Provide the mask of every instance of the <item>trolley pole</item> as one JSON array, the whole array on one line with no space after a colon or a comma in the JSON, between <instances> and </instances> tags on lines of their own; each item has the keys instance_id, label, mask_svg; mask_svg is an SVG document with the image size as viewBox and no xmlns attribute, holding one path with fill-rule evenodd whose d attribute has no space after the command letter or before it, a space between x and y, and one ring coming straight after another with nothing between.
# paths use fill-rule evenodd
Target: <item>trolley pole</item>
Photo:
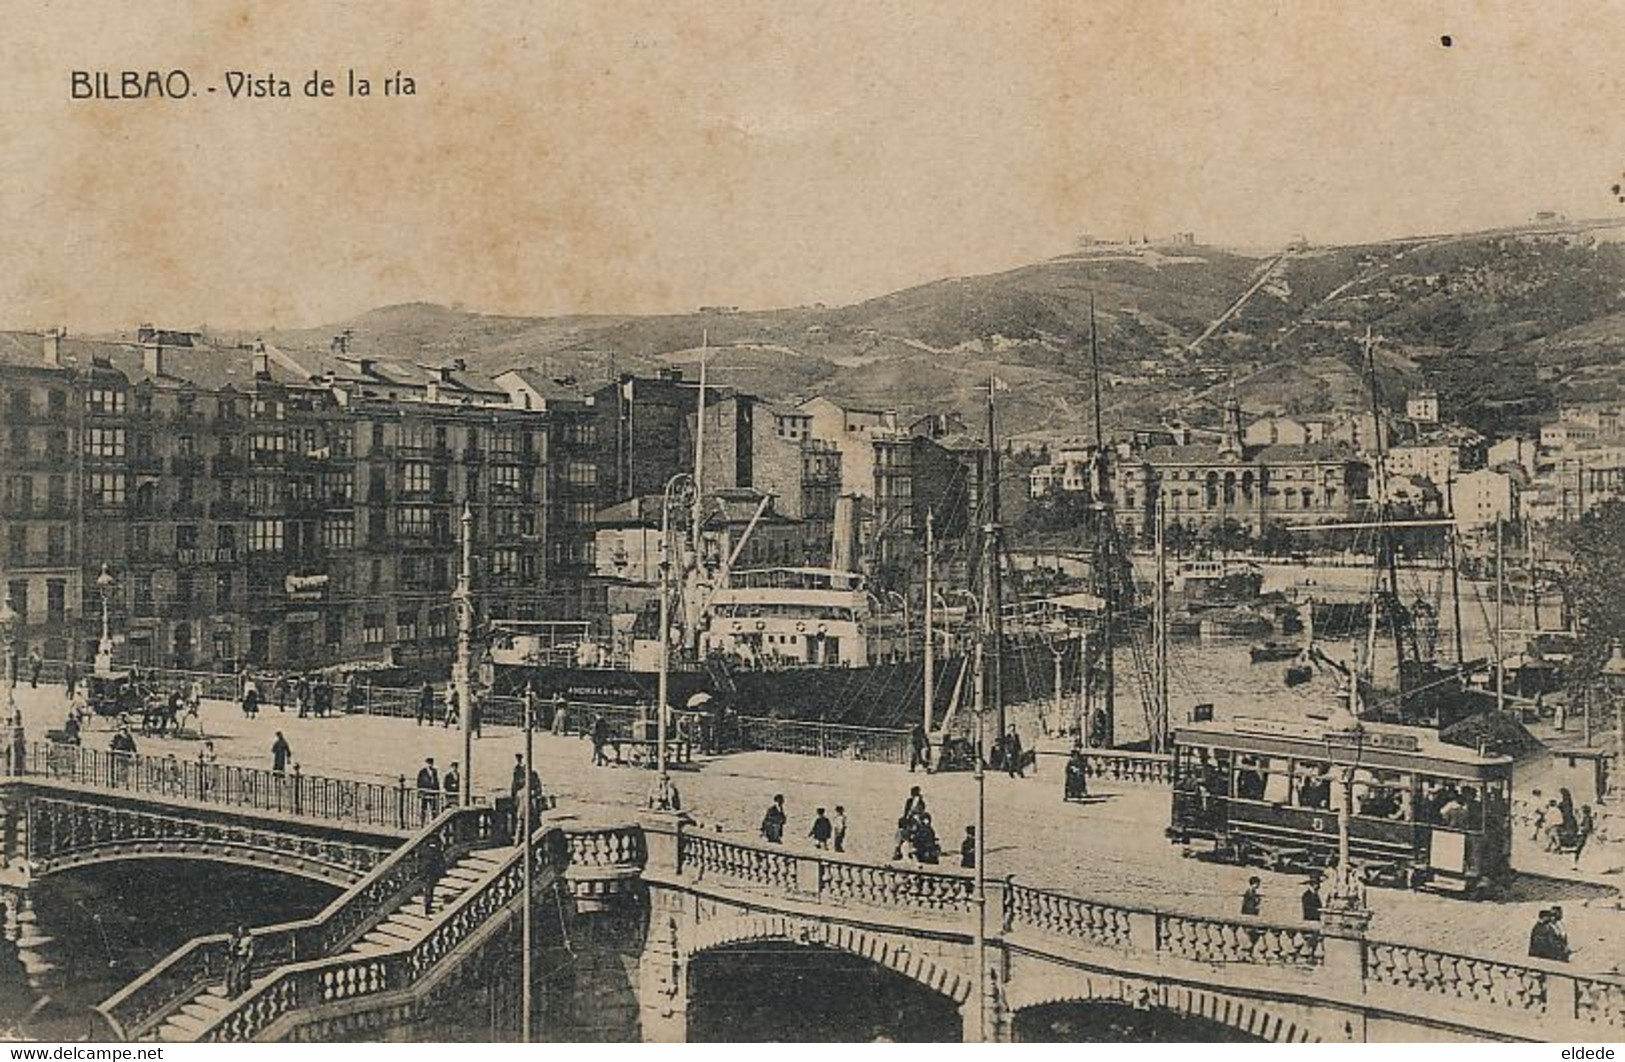
<instances>
[{"instance_id":1,"label":"trolley pole","mask_svg":"<svg viewBox=\"0 0 1625 1062\"><path fill-rule=\"evenodd\" d=\"M533 735L535 692L533 687L527 687L524 697L524 719L525 735L524 760L525 782L519 793L522 803L520 817L523 824L520 842L524 860L521 932L521 1043L532 1043L533 978L534 862L533 837L535 825L534 812L537 795L532 789L533 767Z\"/></svg>"}]
</instances>

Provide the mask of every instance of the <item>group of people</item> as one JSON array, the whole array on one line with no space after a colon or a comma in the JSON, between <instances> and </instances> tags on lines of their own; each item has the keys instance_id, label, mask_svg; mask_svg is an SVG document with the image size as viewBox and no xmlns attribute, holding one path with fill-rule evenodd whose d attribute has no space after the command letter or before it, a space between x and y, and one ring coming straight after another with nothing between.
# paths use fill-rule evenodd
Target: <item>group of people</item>
<instances>
[{"instance_id":1,"label":"group of people","mask_svg":"<svg viewBox=\"0 0 1625 1062\"><path fill-rule=\"evenodd\" d=\"M268 699L274 701L279 712L285 712L292 705L299 718L326 718L337 712L340 695L330 677L317 673L257 677L245 669L241 681L239 703L245 718L256 718ZM356 711L365 701L365 690L357 674L353 672L346 677L343 686L342 698L344 709Z\"/></svg>"},{"instance_id":2,"label":"group of people","mask_svg":"<svg viewBox=\"0 0 1625 1062\"><path fill-rule=\"evenodd\" d=\"M426 680L419 690L416 704L415 719L417 725L434 725L437 715L443 728L458 726L461 722L461 698L456 683L448 683L443 697L437 697L432 684ZM471 726L475 737L480 736L482 723L478 698L474 698L470 719Z\"/></svg>"},{"instance_id":3,"label":"group of people","mask_svg":"<svg viewBox=\"0 0 1625 1062\"><path fill-rule=\"evenodd\" d=\"M1323 901L1320 893L1322 875L1313 872L1305 881L1305 887L1300 896L1300 917L1303 922L1320 922ZM1262 914L1263 898L1261 878L1255 875L1250 877L1240 900L1240 915L1256 918Z\"/></svg>"},{"instance_id":4,"label":"group of people","mask_svg":"<svg viewBox=\"0 0 1625 1062\"><path fill-rule=\"evenodd\" d=\"M1561 907L1554 906L1541 910L1531 931L1528 952L1529 957L1558 962L1566 962L1571 958L1572 950L1562 920L1563 913Z\"/></svg>"},{"instance_id":5,"label":"group of people","mask_svg":"<svg viewBox=\"0 0 1625 1062\"><path fill-rule=\"evenodd\" d=\"M456 761L451 762L443 773L437 767L433 757L427 757L417 773L415 786L419 801L419 820L425 823L432 819L444 808L455 807L460 803L461 781L459 765Z\"/></svg>"},{"instance_id":6,"label":"group of people","mask_svg":"<svg viewBox=\"0 0 1625 1062\"><path fill-rule=\"evenodd\" d=\"M1550 853L1563 853L1572 852L1575 866L1579 864L1581 855L1596 830L1595 816L1591 805L1581 806L1577 814L1571 792L1566 788L1560 788L1558 798L1550 800L1536 810L1533 839L1542 846L1543 850ZM1534 795L1538 801L1541 795L1537 790Z\"/></svg>"}]
</instances>

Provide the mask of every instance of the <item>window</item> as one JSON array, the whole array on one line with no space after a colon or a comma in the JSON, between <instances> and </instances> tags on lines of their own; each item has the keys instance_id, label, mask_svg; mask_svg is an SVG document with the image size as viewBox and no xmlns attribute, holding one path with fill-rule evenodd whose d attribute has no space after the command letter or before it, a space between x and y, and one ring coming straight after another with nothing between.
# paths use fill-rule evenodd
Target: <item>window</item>
<instances>
[{"instance_id":1,"label":"window","mask_svg":"<svg viewBox=\"0 0 1625 1062\"><path fill-rule=\"evenodd\" d=\"M46 449L47 455L54 457L61 457L66 456L68 449L68 433L64 430L57 429L47 432Z\"/></svg>"},{"instance_id":2,"label":"window","mask_svg":"<svg viewBox=\"0 0 1625 1062\"><path fill-rule=\"evenodd\" d=\"M223 437L219 440L218 449L218 453L221 458L231 458L234 454L234 442L232 438L228 437Z\"/></svg>"},{"instance_id":3,"label":"window","mask_svg":"<svg viewBox=\"0 0 1625 1062\"><path fill-rule=\"evenodd\" d=\"M521 470L514 466L497 466L492 471L492 479L491 488L493 495L504 496L514 496L520 494L521 484Z\"/></svg>"},{"instance_id":4,"label":"window","mask_svg":"<svg viewBox=\"0 0 1625 1062\"><path fill-rule=\"evenodd\" d=\"M61 511L66 509L67 503L67 478L62 475L50 475L48 481L48 504L54 510Z\"/></svg>"},{"instance_id":5,"label":"window","mask_svg":"<svg viewBox=\"0 0 1625 1062\"><path fill-rule=\"evenodd\" d=\"M192 504L195 499L195 481L193 477L188 476L180 478L177 482L177 499L180 504Z\"/></svg>"},{"instance_id":6,"label":"window","mask_svg":"<svg viewBox=\"0 0 1625 1062\"><path fill-rule=\"evenodd\" d=\"M263 396L255 396L252 401L252 416L257 419L282 420L284 415L284 403L279 399Z\"/></svg>"},{"instance_id":7,"label":"window","mask_svg":"<svg viewBox=\"0 0 1625 1062\"><path fill-rule=\"evenodd\" d=\"M153 410L153 394L149 391L144 390L134 393L134 411L139 414L151 414Z\"/></svg>"},{"instance_id":8,"label":"window","mask_svg":"<svg viewBox=\"0 0 1625 1062\"><path fill-rule=\"evenodd\" d=\"M32 508L33 500L33 478L28 475L15 475L6 477L5 486L5 497L7 504L21 513L27 514Z\"/></svg>"},{"instance_id":9,"label":"window","mask_svg":"<svg viewBox=\"0 0 1625 1062\"><path fill-rule=\"evenodd\" d=\"M187 435L179 435L176 440L176 456L191 457L196 454L195 436Z\"/></svg>"},{"instance_id":10,"label":"window","mask_svg":"<svg viewBox=\"0 0 1625 1062\"><path fill-rule=\"evenodd\" d=\"M518 437L513 431L497 431L492 434L491 448L493 455L512 457L518 453Z\"/></svg>"},{"instance_id":11,"label":"window","mask_svg":"<svg viewBox=\"0 0 1625 1062\"><path fill-rule=\"evenodd\" d=\"M433 511L427 506L406 506L398 510L397 519L397 532L404 537L417 538L430 538L433 527Z\"/></svg>"},{"instance_id":12,"label":"window","mask_svg":"<svg viewBox=\"0 0 1625 1062\"><path fill-rule=\"evenodd\" d=\"M272 508L280 504L282 497L282 483L278 480L266 478L256 478L251 481L251 489L250 500L255 509L267 509Z\"/></svg>"},{"instance_id":13,"label":"window","mask_svg":"<svg viewBox=\"0 0 1625 1062\"><path fill-rule=\"evenodd\" d=\"M47 620L51 623L59 624L65 621L66 605L66 580L52 579L47 581Z\"/></svg>"},{"instance_id":14,"label":"window","mask_svg":"<svg viewBox=\"0 0 1625 1062\"><path fill-rule=\"evenodd\" d=\"M407 493L426 494L431 488L431 468L427 463L417 462L408 462L404 468L404 480L403 491Z\"/></svg>"},{"instance_id":15,"label":"window","mask_svg":"<svg viewBox=\"0 0 1625 1062\"><path fill-rule=\"evenodd\" d=\"M248 546L249 552L282 552L284 545L284 521L274 519L256 519L249 524Z\"/></svg>"},{"instance_id":16,"label":"window","mask_svg":"<svg viewBox=\"0 0 1625 1062\"><path fill-rule=\"evenodd\" d=\"M67 392L53 390L48 393L48 410L53 415L60 415L65 414L67 407Z\"/></svg>"},{"instance_id":17,"label":"window","mask_svg":"<svg viewBox=\"0 0 1625 1062\"><path fill-rule=\"evenodd\" d=\"M259 432L251 436L251 460L257 463L277 463L286 451L286 438L279 433Z\"/></svg>"},{"instance_id":18,"label":"window","mask_svg":"<svg viewBox=\"0 0 1625 1062\"><path fill-rule=\"evenodd\" d=\"M323 472L321 480L323 497L329 504L349 504L354 498L354 472L350 468L340 471Z\"/></svg>"},{"instance_id":19,"label":"window","mask_svg":"<svg viewBox=\"0 0 1625 1062\"><path fill-rule=\"evenodd\" d=\"M330 611L324 615L324 642L330 648L338 648L342 646L344 641L344 617L342 612Z\"/></svg>"},{"instance_id":20,"label":"window","mask_svg":"<svg viewBox=\"0 0 1625 1062\"><path fill-rule=\"evenodd\" d=\"M123 391L107 388L94 388L86 393L86 410L93 414L119 414L125 411L126 396Z\"/></svg>"},{"instance_id":21,"label":"window","mask_svg":"<svg viewBox=\"0 0 1625 1062\"><path fill-rule=\"evenodd\" d=\"M194 416L196 412L196 398L194 394L187 393L177 396L176 403L176 414L178 418L189 418Z\"/></svg>"},{"instance_id":22,"label":"window","mask_svg":"<svg viewBox=\"0 0 1625 1062\"><path fill-rule=\"evenodd\" d=\"M217 548L225 550L235 550L237 546L236 526L232 525L218 525L215 532Z\"/></svg>"},{"instance_id":23,"label":"window","mask_svg":"<svg viewBox=\"0 0 1625 1062\"><path fill-rule=\"evenodd\" d=\"M30 447L29 433L27 428L13 427L8 431L8 444L10 452L15 455L24 456L28 455Z\"/></svg>"},{"instance_id":24,"label":"window","mask_svg":"<svg viewBox=\"0 0 1625 1062\"><path fill-rule=\"evenodd\" d=\"M328 428L328 446L333 458L346 458L354 455L354 427L350 425L339 425Z\"/></svg>"},{"instance_id":25,"label":"window","mask_svg":"<svg viewBox=\"0 0 1625 1062\"><path fill-rule=\"evenodd\" d=\"M122 505L126 502L126 476L121 473L92 473L87 476L87 497L93 505L111 506Z\"/></svg>"},{"instance_id":26,"label":"window","mask_svg":"<svg viewBox=\"0 0 1625 1062\"><path fill-rule=\"evenodd\" d=\"M439 641L449 638L451 633L451 610L447 608L431 608L428 612L428 636L431 641Z\"/></svg>"},{"instance_id":27,"label":"window","mask_svg":"<svg viewBox=\"0 0 1625 1062\"><path fill-rule=\"evenodd\" d=\"M224 612L231 611L234 594L234 580L232 571L217 571L215 579L215 601L217 610Z\"/></svg>"},{"instance_id":28,"label":"window","mask_svg":"<svg viewBox=\"0 0 1625 1062\"><path fill-rule=\"evenodd\" d=\"M369 612L364 615L363 630L363 643L371 645L382 644L384 640L384 628L385 620L382 612Z\"/></svg>"},{"instance_id":29,"label":"window","mask_svg":"<svg viewBox=\"0 0 1625 1062\"><path fill-rule=\"evenodd\" d=\"M139 557L151 553L151 528L146 525L136 525L131 528L129 543L130 552L134 555Z\"/></svg>"},{"instance_id":30,"label":"window","mask_svg":"<svg viewBox=\"0 0 1625 1062\"><path fill-rule=\"evenodd\" d=\"M396 640L400 642L417 641L418 615L416 610L410 611L399 611L396 615Z\"/></svg>"},{"instance_id":31,"label":"window","mask_svg":"<svg viewBox=\"0 0 1625 1062\"><path fill-rule=\"evenodd\" d=\"M594 503L589 501L569 502L565 508L565 517L567 523L578 526L590 526L595 522L596 510Z\"/></svg>"},{"instance_id":32,"label":"window","mask_svg":"<svg viewBox=\"0 0 1625 1062\"><path fill-rule=\"evenodd\" d=\"M383 563L380 559L372 559L370 567L370 588L376 591L381 587Z\"/></svg>"},{"instance_id":33,"label":"window","mask_svg":"<svg viewBox=\"0 0 1625 1062\"><path fill-rule=\"evenodd\" d=\"M576 487L592 487L597 485L597 465L589 462L571 461L566 464L566 480L569 485Z\"/></svg>"},{"instance_id":34,"label":"window","mask_svg":"<svg viewBox=\"0 0 1625 1062\"><path fill-rule=\"evenodd\" d=\"M175 530L177 551L191 551L197 549L199 538L197 525L178 525Z\"/></svg>"},{"instance_id":35,"label":"window","mask_svg":"<svg viewBox=\"0 0 1625 1062\"><path fill-rule=\"evenodd\" d=\"M350 516L328 516L322 523L322 539L324 548L330 551L338 550L347 551L354 548L354 518Z\"/></svg>"},{"instance_id":36,"label":"window","mask_svg":"<svg viewBox=\"0 0 1625 1062\"><path fill-rule=\"evenodd\" d=\"M59 526L52 526L47 529L47 554L48 564L59 565L65 563L67 557L66 536L66 528Z\"/></svg>"},{"instance_id":37,"label":"window","mask_svg":"<svg viewBox=\"0 0 1625 1062\"><path fill-rule=\"evenodd\" d=\"M596 425L590 422L580 421L573 421L566 424L564 428L563 437L565 443L572 446L590 446L595 445L597 440Z\"/></svg>"},{"instance_id":38,"label":"window","mask_svg":"<svg viewBox=\"0 0 1625 1062\"><path fill-rule=\"evenodd\" d=\"M30 416L32 407L31 400L31 392L25 389L11 392L9 398L9 409L12 416L20 418Z\"/></svg>"},{"instance_id":39,"label":"window","mask_svg":"<svg viewBox=\"0 0 1625 1062\"><path fill-rule=\"evenodd\" d=\"M92 457L117 459L125 457L126 447L125 431L121 428L103 428L91 427L87 433L87 453Z\"/></svg>"},{"instance_id":40,"label":"window","mask_svg":"<svg viewBox=\"0 0 1625 1062\"><path fill-rule=\"evenodd\" d=\"M8 597L11 608L16 614L20 623L26 624L28 612L28 580L13 580L8 583Z\"/></svg>"},{"instance_id":41,"label":"window","mask_svg":"<svg viewBox=\"0 0 1625 1062\"><path fill-rule=\"evenodd\" d=\"M133 591L133 611L139 615L151 615L154 611L153 579L151 573L139 573L135 576Z\"/></svg>"},{"instance_id":42,"label":"window","mask_svg":"<svg viewBox=\"0 0 1625 1062\"><path fill-rule=\"evenodd\" d=\"M15 567L20 567L26 565L27 541L27 532L26 527L13 524L8 527L8 549L7 556L9 564Z\"/></svg>"},{"instance_id":43,"label":"window","mask_svg":"<svg viewBox=\"0 0 1625 1062\"><path fill-rule=\"evenodd\" d=\"M511 549L497 549L491 553L491 570L494 577L501 578L507 578L517 574L518 564L518 551Z\"/></svg>"}]
</instances>

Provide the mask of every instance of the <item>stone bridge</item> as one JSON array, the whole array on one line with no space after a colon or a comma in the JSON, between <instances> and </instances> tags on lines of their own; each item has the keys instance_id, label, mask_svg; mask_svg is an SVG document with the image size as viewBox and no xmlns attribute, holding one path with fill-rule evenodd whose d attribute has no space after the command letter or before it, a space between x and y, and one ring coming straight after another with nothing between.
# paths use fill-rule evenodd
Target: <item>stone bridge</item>
<instances>
[{"instance_id":1,"label":"stone bridge","mask_svg":"<svg viewBox=\"0 0 1625 1062\"><path fill-rule=\"evenodd\" d=\"M1214 919L1149 906L1127 907L1026 887L1013 880L989 881L985 895L985 969L978 979L975 886L972 874L866 864L837 855L804 853L696 832L680 821L645 822L650 917L638 988L643 1039L683 1040L691 1001L690 965L708 952L751 941L775 941L852 953L914 981L958 1006L965 1038L1012 1039L1022 1012L1049 1004L1101 1002L1200 1018L1265 1041L1414 1041L1614 1039L1625 1033L1625 983L1533 960L1518 964L1368 938L1357 923L1272 923L1250 918Z\"/></svg>"},{"instance_id":2,"label":"stone bridge","mask_svg":"<svg viewBox=\"0 0 1625 1062\"><path fill-rule=\"evenodd\" d=\"M66 745L37 745L29 747L22 773L0 778L0 887L15 890L61 871L97 863L158 859L202 860L268 869L346 888L364 876L417 829L420 809L402 785L273 772L253 768L180 762L173 757L123 756Z\"/></svg>"}]
</instances>

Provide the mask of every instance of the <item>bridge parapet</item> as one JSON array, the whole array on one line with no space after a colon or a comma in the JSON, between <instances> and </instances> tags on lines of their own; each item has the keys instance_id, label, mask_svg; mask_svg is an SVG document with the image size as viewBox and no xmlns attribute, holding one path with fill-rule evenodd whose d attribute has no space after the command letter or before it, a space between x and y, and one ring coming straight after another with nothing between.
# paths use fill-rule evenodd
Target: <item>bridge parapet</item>
<instances>
[{"instance_id":1,"label":"bridge parapet","mask_svg":"<svg viewBox=\"0 0 1625 1062\"><path fill-rule=\"evenodd\" d=\"M340 951L373 927L394 906L423 888L423 846L430 835L438 837L448 861L493 842L494 816L488 807L448 810L429 828L387 856L374 869L314 918L250 930L254 945L254 977L284 965ZM120 1039L141 1039L204 988L223 981L228 965L230 937L223 933L192 939L96 1008Z\"/></svg>"}]
</instances>

